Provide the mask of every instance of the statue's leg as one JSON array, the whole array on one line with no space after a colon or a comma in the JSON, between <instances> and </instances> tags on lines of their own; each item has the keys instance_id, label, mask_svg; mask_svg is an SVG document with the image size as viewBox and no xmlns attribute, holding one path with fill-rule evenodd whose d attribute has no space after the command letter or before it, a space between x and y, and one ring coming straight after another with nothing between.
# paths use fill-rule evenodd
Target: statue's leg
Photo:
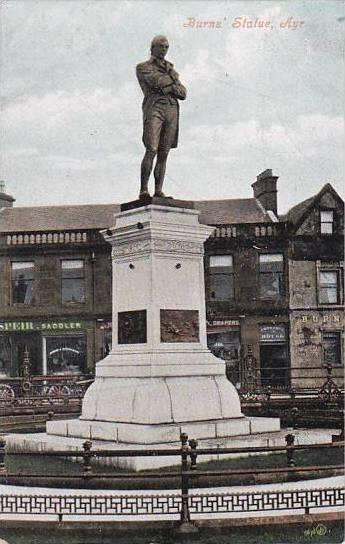
<instances>
[{"instance_id":1,"label":"statue's leg","mask_svg":"<svg viewBox=\"0 0 345 544\"><path fill-rule=\"evenodd\" d=\"M156 165L154 170L155 186L155 191L154 196L165 196L162 190L163 184L166 168L166 164L168 155L168 151L164 149L159 149L158 151Z\"/></svg>"},{"instance_id":2,"label":"statue's leg","mask_svg":"<svg viewBox=\"0 0 345 544\"><path fill-rule=\"evenodd\" d=\"M159 144L161 128L162 128L163 120L157 113L153 111L151 116L147 118L144 124L143 140L146 150L144 157L141 164L141 184L139 197L149 196L148 185L150 175L152 171L154 158L155 158Z\"/></svg>"},{"instance_id":3,"label":"statue's leg","mask_svg":"<svg viewBox=\"0 0 345 544\"><path fill-rule=\"evenodd\" d=\"M167 159L170 149L177 145L174 145L176 137L178 113L176 106L165 106L165 120L161 130L160 139L157 156L157 160L154 172L155 182L155 196L165 196L162 191L166 168Z\"/></svg>"},{"instance_id":4,"label":"statue's leg","mask_svg":"<svg viewBox=\"0 0 345 544\"><path fill-rule=\"evenodd\" d=\"M149 195L148 188L148 183L150 175L152 170L153 164L154 159L156 154L155 151L148 149L147 148L144 157L141 164L141 182L139 198L145 196Z\"/></svg>"}]
</instances>

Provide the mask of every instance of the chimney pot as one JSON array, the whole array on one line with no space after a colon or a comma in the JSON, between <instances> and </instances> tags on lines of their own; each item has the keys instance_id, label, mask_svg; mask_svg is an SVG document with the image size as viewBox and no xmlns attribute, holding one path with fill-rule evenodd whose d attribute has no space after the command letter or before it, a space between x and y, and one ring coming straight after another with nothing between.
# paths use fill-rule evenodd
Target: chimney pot
<instances>
[{"instance_id":1,"label":"chimney pot","mask_svg":"<svg viewBox=\"0 0 345 544\"><path fill-rule=\"evenodd\" d=\"M258 175L256 181L252 185L254 196L261 204L265 209L273 211L276 216L277 214L277 184L278 176L274 176L272 173L272 169L266 169Z\"/></svg>"},{"instance_id":2,"label":"chimney pot","mask_svg":"<svg viewBox=\"0 0 345 544\"><path fill-rule=\"evenodd\" d=\"M13 202L15 202L15 199L11 196L7 194L6 193L6 186L5 181L1 180L0 181L0 209L4 207L13 207Z\"/></svg>"}]
</instances>

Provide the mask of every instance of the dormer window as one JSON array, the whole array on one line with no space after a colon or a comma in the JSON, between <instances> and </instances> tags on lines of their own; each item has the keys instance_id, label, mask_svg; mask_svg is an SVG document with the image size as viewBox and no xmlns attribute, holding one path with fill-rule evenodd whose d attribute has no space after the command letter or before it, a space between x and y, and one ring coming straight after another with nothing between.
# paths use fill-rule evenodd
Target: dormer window
<instances>
[{"instance_id":1,"label":"dormer window","mask_svg":"<svg viewBox=\"0 0 345 544\"><path fill-rule=\"evenodd\" d=\"M320 211L320 228L321 234L333 234L333 230L334 214L332 210L324 210Z\"/></svg>"}]
</instances>

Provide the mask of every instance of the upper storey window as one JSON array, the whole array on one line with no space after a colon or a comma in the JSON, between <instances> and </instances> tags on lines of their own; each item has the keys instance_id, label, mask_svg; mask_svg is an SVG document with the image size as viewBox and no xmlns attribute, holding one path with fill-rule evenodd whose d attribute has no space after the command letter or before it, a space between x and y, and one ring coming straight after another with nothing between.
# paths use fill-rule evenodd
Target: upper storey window
<instances>
[{"instance_id":1,"label":"upper storey window","mask_svg":"<svg viewBox=\"0 0 345 544\"><path fill-rule=\"evenodd\" d=\"M259 256L260 288L260 299L279 299L284 293L284 260L282 254L263 254Z\"/></svg>"},{"instance_id":2,"label":"upper storey window","mask_svg":"<svg viewBox=\"0 0 345 544\"><path fill-rule=\"evenodd\" d=\"M85 303L85 281L84 260L64 260L61 262L62 282L62 303Z\"/></svg>"},{"instance_id":3,"label":"upper storey window","mask_svg":"<svg viewBox=\"0 0 345 544\"><path fill-rule=\"evenodd\" d=\"M335 304L339 303L339 278L340 270L333 270L326 269L320 270L319 281L319 304Z\"/></svg>"},{"instance_id":4,"label":"upper storey window","mask_svg":"<svg viewBox=\"0 0 345 544\"><path fill-rule=\"evenodd\" d=\"M334 230L334 212L331 210L324 210L320 211L320 230L321 234L332 234Z\"/></svg>"},{"instance_id":5,"label":"upper storey window","mask_svg":"<svg viewBox=\"0 0 345 544\"><path fill-rule=\"evenodd\" d=\"M209 279L210 283L210 299L215 300L228 300L234 298L234 283L233 260L232 255L216 255L214 256L210 256Z\"/></svg>"},{"instance_id":6,"label":"upper storey window","mask_svg":"<svg viewBox=\"0 0 345 544\"><path fill-rule=\"evenodd\" d=\"M23 261L19 262L11 262L11 272L12 294L12 303L17 304L32 304L33 300L34 267L34 262L30 261Z\"/></svg>"}]
</instances>

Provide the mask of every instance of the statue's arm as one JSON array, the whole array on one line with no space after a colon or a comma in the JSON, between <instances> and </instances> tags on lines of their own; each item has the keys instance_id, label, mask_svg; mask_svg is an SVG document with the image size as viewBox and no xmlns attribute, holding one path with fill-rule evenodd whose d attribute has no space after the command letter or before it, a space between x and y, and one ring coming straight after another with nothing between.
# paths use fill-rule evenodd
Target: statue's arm
<instances>
[{"instance_id":1,"label":"statue's arm","mask_svg":"<svg viewBox=\"0 0 345 544\"><path fill-rule=\"evenodd\" d=\"M185 100L187 95L187 92L185 87L179 82L178 82L172 85L172 94L177 98L181 100Z\"/></svg>"},{"instance_id":2,"label":"statue's arm","mask_svg":"<svg viewBox=\"0 0 345 544\"><path fill-rule=\"evenodd\" d=\"M187 93L186 89L179 80L179 75L172 67L169 72L170 77L172 78L174 83L171 86L167 94L169 93L181 100L185 100Z\"/></svg>"},{"instance_id":3,"label":"statue's arm","mask_svg":"<svg viewBox=\"0 0 345 544\"><path fill-rule=\"evenodd\" d=\"M156 91L163 91L164 95L169 93L164 93L164 89L168 89L168 87L171 87L174 81L172 77L168 74L163 74L155 70L153 66L145 65L147 66L137 65L136 72L138 80L143 82L149 87Z\"/></svg>"}]
</instances>

